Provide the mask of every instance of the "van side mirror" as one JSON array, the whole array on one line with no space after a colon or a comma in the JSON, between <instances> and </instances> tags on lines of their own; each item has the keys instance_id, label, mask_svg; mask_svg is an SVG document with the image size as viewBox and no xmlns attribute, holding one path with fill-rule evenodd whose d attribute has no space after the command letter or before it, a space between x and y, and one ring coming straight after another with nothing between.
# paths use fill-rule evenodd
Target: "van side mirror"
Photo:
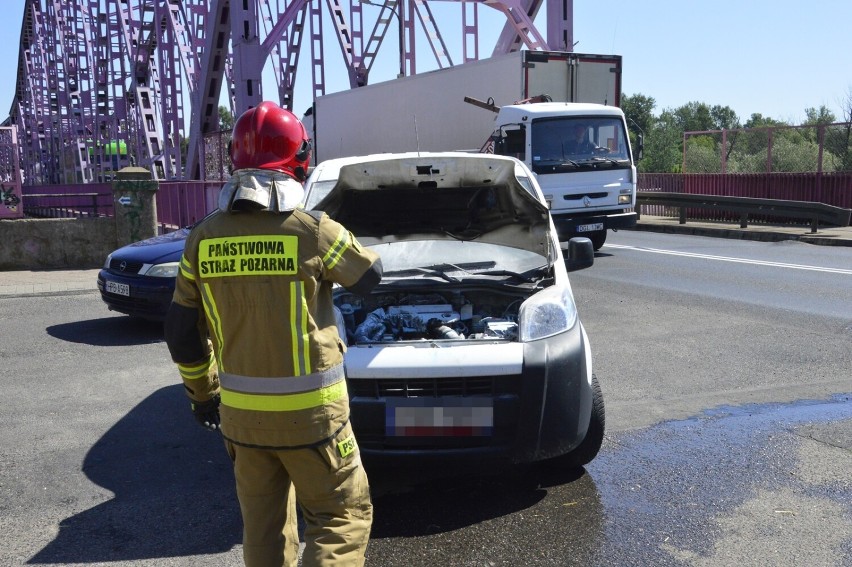
<instances>
[{"instance_id":1,"label":"van side mirror","mask_svg":"<svg viewBox=\"0 0 852 567\"><path fill-rule=\"evenodd\" d=\"M570 272L581 270L592 266L594 262L594 250L593 245L590 239L585 237L574 237L569 240L567 250L567 257L565 261L567 270Z\"/></svg>"},{"instance_id":2,"label":"van side mirror","mask_svg":"<svg viewBox=\"0 0 852 567\"><path fill-rule=\"evenodd\" d=\"M637 146L638 144L637 153L637 161L642 159L644 155L644 134L640 133L637 136Z\"/></svg>"}]
</instances>

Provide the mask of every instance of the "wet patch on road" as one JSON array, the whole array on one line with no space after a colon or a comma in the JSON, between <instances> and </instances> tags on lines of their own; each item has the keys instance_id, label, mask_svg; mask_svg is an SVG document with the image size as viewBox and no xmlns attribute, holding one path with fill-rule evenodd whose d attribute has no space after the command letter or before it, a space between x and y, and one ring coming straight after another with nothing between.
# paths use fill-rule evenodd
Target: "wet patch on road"
<instances>
[{"instance_id":1,"label":"wet patch on road","mask_svg":"<svg viewBox=\"0 0 852 567\"><path fill-rule=\"evenodd\" d=\"M613 446L587 467L601 495L604 510L607 541L623 543L616 552L632 562L653 560L659 564L720 565L743 563L781 565L849 565L852 531L852 397L843 394L824 401L806 401L790 404L719 407L693 419L664 423L645 430L617 433L608 437Z\"/></svg>"}]
</instances>

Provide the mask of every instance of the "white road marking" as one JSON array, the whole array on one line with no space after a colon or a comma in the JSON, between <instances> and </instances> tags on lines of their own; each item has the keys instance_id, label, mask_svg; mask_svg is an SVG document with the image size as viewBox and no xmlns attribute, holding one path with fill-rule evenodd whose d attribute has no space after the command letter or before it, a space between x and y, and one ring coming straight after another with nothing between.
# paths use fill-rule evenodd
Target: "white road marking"
<instances>
[{"instance_id":1,"label":"white road marking","mask_svg":"<svg viewBox=\"0 0 852 567\"><path fill-rule=\"evenodd\" d=\"M783 268L852 275L852 269L843 269L775 262L711 255L641 247L612 244L605 244L604 247L611 248L632 250L652 253L705 259L710 260L730 262Z\"/></svg>"}]
</instances>

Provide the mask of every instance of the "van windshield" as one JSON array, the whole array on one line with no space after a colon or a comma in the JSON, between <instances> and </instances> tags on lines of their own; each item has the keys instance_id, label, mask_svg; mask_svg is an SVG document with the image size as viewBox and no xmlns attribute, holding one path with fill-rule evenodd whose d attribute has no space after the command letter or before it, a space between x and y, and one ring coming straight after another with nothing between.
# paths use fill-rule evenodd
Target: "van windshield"
<instances>
[{"instance_id":1,"label":"van windshield","mask_svg":"<svg viewBox=\"0 0 852 567\"><path fill-rule=\"evenodd\" d=\"M333 180L317 181L311 184L306 187L306 200L303 206L307 210L311 210L329 193L336 183L336 179Z\"/></svg>"}]
</instances>

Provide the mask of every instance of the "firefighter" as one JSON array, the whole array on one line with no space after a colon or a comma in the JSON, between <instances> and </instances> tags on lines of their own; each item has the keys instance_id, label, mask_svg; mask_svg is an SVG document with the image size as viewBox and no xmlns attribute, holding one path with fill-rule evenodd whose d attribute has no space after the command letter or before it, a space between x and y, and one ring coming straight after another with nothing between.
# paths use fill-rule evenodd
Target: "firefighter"
<instances>
[{"instance_id":1,"label":"firefighter","mask_svg":"<svg viewBox=\"0 0 852 567\"><path fill-rule=\"evenodd\" d=\"M194 227L187 239L174 294L165 325L166 342L184 383L196 419L207 428L220 429L234 467L237 494L243 519L243 553L246 566L296 566L298 551L296 497L305 520L303 565L362 565L372 522L372 507L367 480L349 418L349 402L342 363L345 346L337 331L331 288L335 282L355 293L366 294L381 280L381 258L360 244L347 229L323 213L302 210L303 185L311 153L310 140L301 122L291 112L265 101L241 115L235 124L230 152L235 172L220 192L217 211Z\"/></svg>"}]
</instances>

